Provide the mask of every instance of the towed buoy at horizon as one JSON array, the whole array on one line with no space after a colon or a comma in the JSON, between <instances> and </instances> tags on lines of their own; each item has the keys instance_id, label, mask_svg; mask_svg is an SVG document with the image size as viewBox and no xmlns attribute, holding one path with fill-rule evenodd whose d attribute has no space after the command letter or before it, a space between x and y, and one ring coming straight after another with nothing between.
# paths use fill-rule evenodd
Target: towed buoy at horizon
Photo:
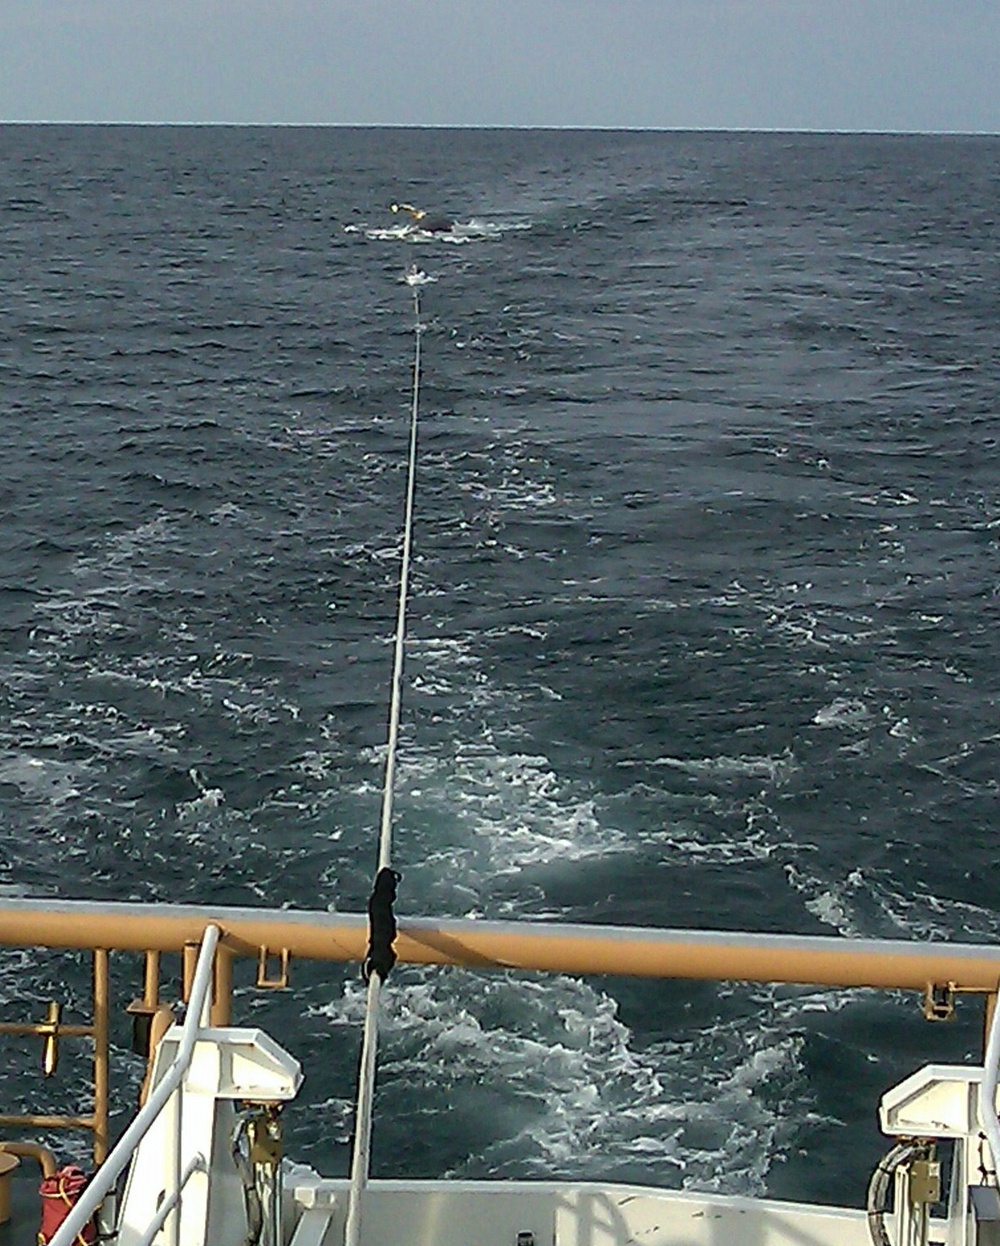
<instances>
[{"instance_id":1,"label":"towed buoy at horizon","mask_svg":"<svg viewBox=\"0 0 1000 1246\"><path fill-rule=\"evenodd\" d=\"M390 209L394 214L402 212L410 215L417 229L422 232L432 234L450 233L454 230L456 222L448 217L437 215L430 215L426 211L406 203L394 203L390 205Z\"/></svg>"},{"instance_id":2,"label":"towed buoy at horizon","mask_svg":"<svg viewBox=\"0 0 1000 1246\"><path fill-rule=\"evenodd\" d=\"M524 219L489 221L474 217L464 221L453 219L442 214L430 213L409 203L393 203L389 205L391 213L404 218L387 226L374 226L362 220L345 224L343 232L362 236L370 241L402 241L412 244L428 244L436 242L455 244L495 240L510 231L531 229L531 221Z\"/></svg>"}]
</instances>

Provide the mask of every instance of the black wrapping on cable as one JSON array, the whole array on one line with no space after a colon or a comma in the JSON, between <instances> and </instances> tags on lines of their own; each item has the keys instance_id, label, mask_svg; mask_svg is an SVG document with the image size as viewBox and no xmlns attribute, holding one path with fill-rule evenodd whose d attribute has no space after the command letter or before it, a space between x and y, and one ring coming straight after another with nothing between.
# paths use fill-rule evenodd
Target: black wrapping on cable
<instances>
[{"instance_id":1,"label":"black wrapping on cable","mask_svg":"<svg viewBox=\"0 0 1000 1246\"><path fill-rule=\"evenodd\" d=\"M387 866L378 871L368 903L369 927L369 942L367 952L362 968L363 977L366 982L370 979L372 972L377 972L381 981L385 981L397 959L393 946L397 933L397 926L393 910L393 906L397 893L397 885L401 878L401 874Z\"/></svg>"}]
</instances>

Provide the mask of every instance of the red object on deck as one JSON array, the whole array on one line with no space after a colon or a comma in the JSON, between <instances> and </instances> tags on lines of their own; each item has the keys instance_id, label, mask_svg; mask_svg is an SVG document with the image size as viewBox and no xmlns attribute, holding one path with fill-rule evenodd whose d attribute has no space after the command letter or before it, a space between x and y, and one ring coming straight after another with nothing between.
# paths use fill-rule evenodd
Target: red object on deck
<instances>
[{"instance_id":1,"label":"red object on deck","mask_svg":"<svg viewBox=\"0 0 1000 1246\"><path fill-rule=\"evenodd\" d=\"M68 1165L41 1181L42 1215L38 1238L39 1246L45 1246L52 1238L78 1200L88 1180L87 1174L77 1166ZM91 1220L75 1238L75 1246L88 1246L96 1240L96 1227Z\"/></svg>"}]
</instances>

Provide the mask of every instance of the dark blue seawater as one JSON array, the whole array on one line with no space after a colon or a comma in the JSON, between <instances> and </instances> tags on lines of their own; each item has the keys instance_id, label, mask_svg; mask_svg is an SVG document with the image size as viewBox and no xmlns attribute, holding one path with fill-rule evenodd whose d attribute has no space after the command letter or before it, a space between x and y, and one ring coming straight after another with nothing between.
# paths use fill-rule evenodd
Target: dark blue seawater
<instances>
[{"instance_id":1,"label":"dark blue seawater","mask_svg":"<svg viewBox=\"0 0 1000 1246\"><path fill-rule=\"evenodd\" d=\"M0 887L6 895L362 909L374 870L402 512L413 328L403 269L416 260L427 273L416 546L394 858L404 875L399 912L994 942L1000 930L997 869L1000 522L1000 139L981 138L290 129L0 128ZM375 1173L607 1177L857 1204L882 1148L873 1117L879 1093L922 1061L976 1059L982 1020L969 1002L953 1026L928 1026L913 998L820 990L477 975L402 967L386 993L375 1142ZM306 1066L304 1102L289 1113L289 1149L329 1172L344 1172L363 999L356 968L294 966L295 996L241 990L240 1013L272 1025ZM4 956L3 1015L24 1016L60 989L55 959L24 953ZM455 215L467 232L420 244L391 237L390 202L402 199ZM46 1106L76 1106L87 1065L68 1056ZM135 964L119 969L122 1004L139 989ZM115 1075L134 1085L137 1066L120 1048ZM87 969L80 961L68 1002L82 1003Z\"/></svg>"}]
</instances>

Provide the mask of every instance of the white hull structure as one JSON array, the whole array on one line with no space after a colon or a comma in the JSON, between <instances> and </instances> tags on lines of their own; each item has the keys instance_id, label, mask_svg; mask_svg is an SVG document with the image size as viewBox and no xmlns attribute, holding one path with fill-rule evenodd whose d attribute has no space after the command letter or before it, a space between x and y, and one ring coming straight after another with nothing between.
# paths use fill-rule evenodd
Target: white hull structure
<instances>
[{"instance_id":1,"label":"white hull structure","mask_svg":"<svg viewBox=\"0 0 1000 1246\"><path fill-rule=\"evenodd\" d=\"M365 1242L375 1246L389 1246L403 1238L414 1246L468 1246L469 1241L486 1246L515 1246L519 1241L537 1246L720 1246L726 1244L871 1246L865 1213L855 1210L807 1207L777 1201L660 1191L642 1186L528 1182L376 1182L368 1187L363 1216ZM309 1236L303 1225L301 1243L340 1242L344 1218L332 1216L329 1237ZM331 1194L346 1198L346 1185L331 1188Z\"/></svg>"},{"instance_id":2,"label":"white hull structure","mask_svg":"<svg viewBox=\"0 0 1000 1246\"><path fill-rule=\"evenodd\" d=\"M238 957L257 961L259 988L293 987L297 959L364 960L367 922L354 914L7 901L0 905L0 944L94 950L94 1020L91 1026L65 1026L56 1019L5 1031L38 1034L47 1044L83 1034L94 1042L95 1110L91 1118L4 1117L12 1128L83 1126L93 1131L98 1173L51 1240L69 1246L96 1213L111 1246L340 1246L353 1237L364 1246L751 1246L918 1246L926 1242L979 1246L1000 1242L1000 1206L994 1158L1000 1151L996 1105L1000 1031L993 1025L983 1065L927 1066L884 1095L880 1111L889 1153L872 1180L866 1209L836 1208L617 1184L530 1181L405 1181L329 1179L283 1154L281 1107L297 1095L303 1078L295 1056L262 1030L232 1025L231 970ZM981 994L992 1019L1000 970L1000 949L975 945L917 944L836 939L401 918L394 947L400 960L490 968L919 989L930 1018L947 1013L959 993ZM128 1010L149 1022L149 1063L144 1105L112 1149L108 1145L109 955L118 951L145 953L142 995ZM179 953L183 1006L173 1006L161 995L160 956Z\"/></svg>"}]
</instances>

